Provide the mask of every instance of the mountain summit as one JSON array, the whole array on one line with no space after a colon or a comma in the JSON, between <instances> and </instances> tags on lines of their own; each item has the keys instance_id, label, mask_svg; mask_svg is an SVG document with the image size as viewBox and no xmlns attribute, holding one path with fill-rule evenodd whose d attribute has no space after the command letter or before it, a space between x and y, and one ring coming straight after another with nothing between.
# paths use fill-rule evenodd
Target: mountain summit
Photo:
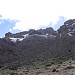
<instances>
[{"instance_id":1,"label":"mountain summit","mask_svg":"<svg viewBox=\"0 0 75 75\"><path fill-rule=\"evenodd\" d=\"M0 39L0 59L1 63L7 63L12 62L10 63L18 61L19 62L29 62L41 60L52 59L75 59L75 19L69 19L71 20L66 20L68 21L64 22L64 26L63 24L57 31L52 30L54 29L50 27L50 28L36 30L32 29L28 31L21 32L19 33L13 34L9 32L5 34L5 37Z\"/></svg>"}]
</instances>

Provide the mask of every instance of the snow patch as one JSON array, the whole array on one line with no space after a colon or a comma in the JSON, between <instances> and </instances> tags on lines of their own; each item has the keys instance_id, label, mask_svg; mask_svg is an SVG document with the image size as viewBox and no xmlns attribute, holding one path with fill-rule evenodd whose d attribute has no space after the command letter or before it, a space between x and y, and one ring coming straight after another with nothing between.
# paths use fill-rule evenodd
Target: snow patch
<instances>
[{"instance_id":1,"label":"snow patch","mask_svg":"<svg viewBox=\"0 0 75 75\"><path fill-rule=\"evenodd\" d=\"M21 41L25 38L9 38L11 41L15 43L17 41Z\"/></svg>"},{"instance_id":2,"label":"snow patch","mask_svg":"<svg viewBox=\"0 0 75 75\"><path fill-rule=\"evenodd\" d=\"M45 35L40 35L36 34L30 35L29 34L23 35L21 35L25 37L23 38L9 38L13 43L14 41L14 43L18 41L22 41L24 39L35 35L38 36L46 38L52 38L57 36L50 34L46 33Z\"/></svg>"},{"instance_id":3,"label":"snow patch","mask_svg":"<svg viewBox=\"0 0 75 75\"><path fill-rule=\"evenodd\" d=\"M35 34L34 35L47 38L50 37L50 38L55 37L57 36L50 34L46 33L45 35L41 35Z\"/></svg>"},{"instance_id":4,"label":"snow patch","mask_svg":"<svg viewBox=\"0 0 75 75\"><path fill-rule=\"evenodd\" d=\"M68 33L66 33L70 36L72 36L72 34Z\"/></svg>"},{"instance_id":5,"label":"snow patch","mask_svg":"<svg viewBox=\"0 0 75 75\"><path fill-rule=\"evenodd\" d=\"M68 31L71 31L71 29L68 29Z\"/></svg>"},{"instance_id":6,"label":"snow patch","mask_svg":"<svg viewBox=\"0 0 75 75\"><path fill-rule=\"evenodd\" d=\"M40 35L38 36L47 38L49 36L45 35Z\"/></svg>"},{"instance_id":7,"label":"snow patch","mask_svg":"<svg viewBox=\"0 0 75 75\"><path fill-rule=\"evenodd\" d=\"M47 38L49 37L53 38L51 37L57 37L54 35L50 34L50 36L47 32L45 35L41 35L35 34L34 35Z\"/></svg>"},{"instance_id":8,"label":"snow patch","mask_svg":"<svg viewBox=\"0 0 75 75\"><path fill-rule=\"evenodd\" d=\"M9 38L12 42L16 42L17 40L17 38Z\"/></svg>"},{"instance_id":9,"label":"snow patch","mask_svg":"<svg viewBox=\"0 0 75 75\"><path fill-rule=\"evenodd\" d=\"M46 33L47 36L50 34Z\"/></svg>"},{"instance_id":10,"label":"snow patch","mask_svg":"<svg viewBox=\"0 0 75 75\"><path fill-rule=\"evenodd\" d=\"M69 32L71 34L75 32Z\"/></svg>"},{"instance_id":11,"label":"snow patch","mask_svg":"<svg viewBox=\"0 0 75 75\"><path fill-rule=\"evenodd\" d=\"M41 35L36 34L32 35L28 35L30 36L34 36L34 35L47 38L48 37L47 33L46 35Z\"/></svg>"},{"instance_id":12,"label":"snow patch","mask_svg":"<svg viewBox=\"0 0 75 75\"><path fill-rule=\"evenodd\" d=\"M50 34L50 37L57 37L54 35Z\"/></svg>"},{"instance_id":13,"label":"snow patch","mask_svg":"<svg viewBox=\"0 0 75 75\"><path fill-rule=\"evenodd\" d=\"M75 31L75 29L72 30Z\"/></svg>"},{"instance_id":14,"label":"snow patch","mask_svg":"<svg viewBox=\"0 0 75 75\"><path fill-rule=\"evenodd\" d=\"M25 38L18 38L19 41L21 41Z\"/></svg>"},{"instance_id":15,"label":"snow patch","mask_svg":"<svg viewBox=\"0 0 75 75\"><path fill-rule=\"evenodd\" d=\"M65 25L68 26L68 24Z\"/></svg>"},{"instance_id":16,"label":"snow patch","mask_svg":"<svg viewBox=\"0 0 75 75\"><path fill-rule=\"evenodd\" d=\"M24 36L25 39L29 34L25 34L27 35L21 35Z\"/></svg>"},{"instance_id":17,"label":"snow patch","mask_svg":"<svg viewBox=\"0 0 75 75\"><path fill-rule=\"evenodd\" d=\"M61 32L60 34L60 39L61 37Z\"/></svg>"},{"instance_id":18,"label":"snow patch","mask_svg":"<svg viewBox=\"0 0 75 75\"><path fill-rule=\"evenodd\" d=\"M75 24L74 22L72 25L73 27Z\"/></svg>"}]
</instances>

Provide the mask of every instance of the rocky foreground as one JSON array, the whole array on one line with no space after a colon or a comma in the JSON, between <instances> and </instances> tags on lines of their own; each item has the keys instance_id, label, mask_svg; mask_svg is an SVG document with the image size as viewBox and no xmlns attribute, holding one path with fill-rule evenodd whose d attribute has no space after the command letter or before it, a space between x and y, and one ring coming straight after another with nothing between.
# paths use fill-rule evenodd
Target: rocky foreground
<instances>
[{"instance_id":1,"label":"rocky foreground","mask_svg":"<svg viewBox=\"0 0 75 75\"><path fill-rule=\"evenodd\" d=\"M30 63L31 64L23 65L25 64L20 65L16 64L17 65L12 65L8 66L10 65L6 66L5 66L1 68L0 66L0 75L75 75L75 60L70 60L72 59L68 60L59 60L61 61L57 60L58 61L53 60L55 61L47 60L43 62L44 61L40 62L41 61L36 62L38 61L34 62Z\"/></svg>"}]
</instances>

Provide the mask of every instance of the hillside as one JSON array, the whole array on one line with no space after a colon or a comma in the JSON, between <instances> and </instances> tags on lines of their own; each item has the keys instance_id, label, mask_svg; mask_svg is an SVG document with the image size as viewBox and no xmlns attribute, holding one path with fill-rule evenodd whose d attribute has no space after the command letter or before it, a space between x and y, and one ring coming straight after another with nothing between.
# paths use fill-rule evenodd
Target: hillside
<instances>
[{"instance_id":1,"label":"hillside","mask_svg":"<svg viewBox=\"0 0 75 75\"><path fill-rule=\"evenodd\" d=\"M63 61L71 59L73 59L74 61L75 57L75 19L71 19L69 20L68 20L65 22L64 23L57 31L54 31L53 28L50 27L50 28L36 30L32 29L28 31L21 32L19 33L13 34L9 32L5 34L5 37L0 39L0 65L2 66L14 64L25 65L31 65L36 62L42 62L46 63L47 60L47 63L49 59L49 61L52 60L58 61L61 60L65 60Z\"/></svg>"}]
</instances>

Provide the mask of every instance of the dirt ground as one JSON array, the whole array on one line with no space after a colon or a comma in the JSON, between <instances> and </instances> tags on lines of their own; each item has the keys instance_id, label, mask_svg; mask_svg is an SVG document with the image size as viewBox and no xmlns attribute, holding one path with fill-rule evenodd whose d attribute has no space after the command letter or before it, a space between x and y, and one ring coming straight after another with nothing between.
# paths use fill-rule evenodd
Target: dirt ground
<instances>
[{"instance_id":1,"label":"dirt ground","mask_svg":"<svg viewBox=\"0 0 75 75\"><path fill-rule=\"evenodd\" d=\"M75 60L66 60L68 61L63 61L62 63L62 61L57 63L55 62L50 61L46 62L39 62L41 61L37 62L32 63L34 64L28 65L22 65L18 66L14 65L16 66L11 66L1 67L0 70L0 75L75 75Z\"/></svg>"}]
</instances>

